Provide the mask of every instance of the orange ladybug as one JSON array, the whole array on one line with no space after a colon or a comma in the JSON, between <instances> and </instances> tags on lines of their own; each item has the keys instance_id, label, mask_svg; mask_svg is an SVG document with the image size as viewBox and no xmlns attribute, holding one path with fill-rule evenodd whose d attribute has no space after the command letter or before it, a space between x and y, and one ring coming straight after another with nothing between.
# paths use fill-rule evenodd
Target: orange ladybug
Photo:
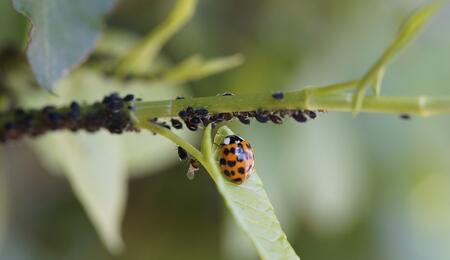
<instances>
[{"instance_id":1,"label":"orange ladybug","mask_svg":"<svg viewBox=\"0 0 450 260\"><path fill-rule=\"evenodd\" d=\"M254 166L254 156L253 151L251 145L247 141L240 137L236 135L230 135L225 137L220 145L219 162L221 170L225 178L233 183L237 184L241 184L251 176L253 172Z\"/></svg>"}]
</instances>

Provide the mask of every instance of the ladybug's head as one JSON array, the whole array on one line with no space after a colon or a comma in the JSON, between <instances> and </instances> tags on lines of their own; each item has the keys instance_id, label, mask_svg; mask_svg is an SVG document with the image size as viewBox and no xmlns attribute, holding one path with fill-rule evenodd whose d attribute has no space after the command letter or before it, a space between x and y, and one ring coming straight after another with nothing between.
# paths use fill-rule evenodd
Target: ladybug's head
<instances>
[{"instance_id":1,"label":"ladybug's head","mask_svg":"<svg viewBox=\"0 0 450 260\"><path fill-rule=\"evenodd\" d=\"M241 142L245 140L244 139L236 135L228 135L230 136L226 136L223 140L223 143L221 144L225 145L232 144L236 144Z\"/></svg>"}]
</instances>

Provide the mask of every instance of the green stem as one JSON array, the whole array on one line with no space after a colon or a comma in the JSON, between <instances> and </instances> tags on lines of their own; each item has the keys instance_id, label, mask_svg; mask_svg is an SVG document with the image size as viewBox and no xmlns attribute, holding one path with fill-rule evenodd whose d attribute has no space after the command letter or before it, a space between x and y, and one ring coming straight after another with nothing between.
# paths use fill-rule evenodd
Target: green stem
<instances>
[{"instance_id":1,"label":"green stem","mask_svg":"<svg viewBox=\"0 0 450 260\"><path fill-rule=\"evenodd\" d=\"M185 109L189 106L195 108L206 108L211 113L224 113L229 112L252 111L259 109L270 110L297 109L323 109L329 111L348 112L352 112L354 95L350 94L331 94L325 95L314 89L305 89L300 91L286 92L282 100L277 100L272 97L270 93L265 93L248 95L220 96L204 97L152 102L136 102L136 116L140 119L145 119L157 117L176 117L179 111ZM450 113L450 97L430 97L422 96L412 97L390 96L367 96L364 100L360 112L407 114L425 116L439 114Z\"/></svg>"},{"instance_id":2,"label":"green stem","mask_svg":"<svg viewBox=\"0 0 450 260\"><path fill-rule=\"evenodd\" d=\"M161 135L172 141L174 143L186 150L189 154L195 157L202 165L206 165L206 161L204 157L201 152L189 143L171 131L154 123L148 121L148 120L142 119L144 120L139 120L139 122L137 122L137 127L144 129L146 129L150 131Z\"/></svg>"}]
</instances>

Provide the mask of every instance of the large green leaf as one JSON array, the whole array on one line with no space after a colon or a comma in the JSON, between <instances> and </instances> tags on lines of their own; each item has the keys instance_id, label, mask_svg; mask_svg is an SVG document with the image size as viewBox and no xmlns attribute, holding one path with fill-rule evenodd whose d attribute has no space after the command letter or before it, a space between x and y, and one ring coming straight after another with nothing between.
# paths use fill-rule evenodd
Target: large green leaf
<instances>
[{"instance_id":1,"label":"large green leaf","mask_svg":"<svg viewBox=\"0 0 450 260\"><path fill-rule=\"evenodd\" d=\"M244 183L240 185L236 185L224 180L221 174L217 161L217 152L213 147L211 140L211 129L209 126L205 131L202 146L202 153L207 164L206 168L216 184L220 193L223 197L227 206L238 223L241 228L246 232L254 244L260 256L264 259L299 259L286 237L275 214L274 209L265 191L261 180L256 172ZM219 129L214 139L215 144L221 143L225 136L233 134L231 130L224 126Z\"/></svg>"},{"instance_id":2,"label":"large green leaf","mask_svg":"<svg viewBox=\"0 0 450 260\"><path fill-rule=\"evenodd\" d=\"M43 161L45 163L49 163L49 167L55 169L60 169L68 179L75 193L80 200L90 218L109 251L116 254L122 250L123 244L120 232L121 230L121 224L127 196L127 183L126 166L122 159L122 149L120 141L117 137L105 132L96 133L95 135L84 132L75 134L68 132L59 132L51 135L47 135L37 140L34 147L43 157L53 157ZM58 147L56 152L52 152L48 150L52 147Z\"/></svg>"},{"instance_id":3,"label":"large green leaf","mask_svg":"<svg viewBox=\"0 0 450 260\"><path fill-rule=\"evenodd\" d=\"M38 82L47 89L50 90L55 87L55 82L66 74L75 66L82 62L94 46L96 40L100 32L102 22L102 18L106 13L114 4L116 0L79 0L75 1L67 0L13 0L14 8L29 18L33 26L30 36L31 40L28 47L27 55L33 71Z\"/></svg>"}]
</instances>

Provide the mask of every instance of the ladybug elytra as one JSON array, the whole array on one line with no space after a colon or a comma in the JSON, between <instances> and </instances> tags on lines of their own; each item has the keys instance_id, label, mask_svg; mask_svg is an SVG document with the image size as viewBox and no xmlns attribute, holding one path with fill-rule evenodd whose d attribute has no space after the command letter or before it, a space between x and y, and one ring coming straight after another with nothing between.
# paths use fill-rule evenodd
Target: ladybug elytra
<instances>
[{"instance_id":1,"label":"ladybug elytra","mask_svg":"<svg viewBox=\"0 0 450 260\"><path fill-rule=\"evenodd\" d=\"M253 151L251 145L247 141L240 137L236 135L230 135L225 137L220 145L220 149L219 162L221 170L225 178L233 183L237 184L241 184L251 176L254 168L254 156Z\"/></svg>"}]
</instances>

